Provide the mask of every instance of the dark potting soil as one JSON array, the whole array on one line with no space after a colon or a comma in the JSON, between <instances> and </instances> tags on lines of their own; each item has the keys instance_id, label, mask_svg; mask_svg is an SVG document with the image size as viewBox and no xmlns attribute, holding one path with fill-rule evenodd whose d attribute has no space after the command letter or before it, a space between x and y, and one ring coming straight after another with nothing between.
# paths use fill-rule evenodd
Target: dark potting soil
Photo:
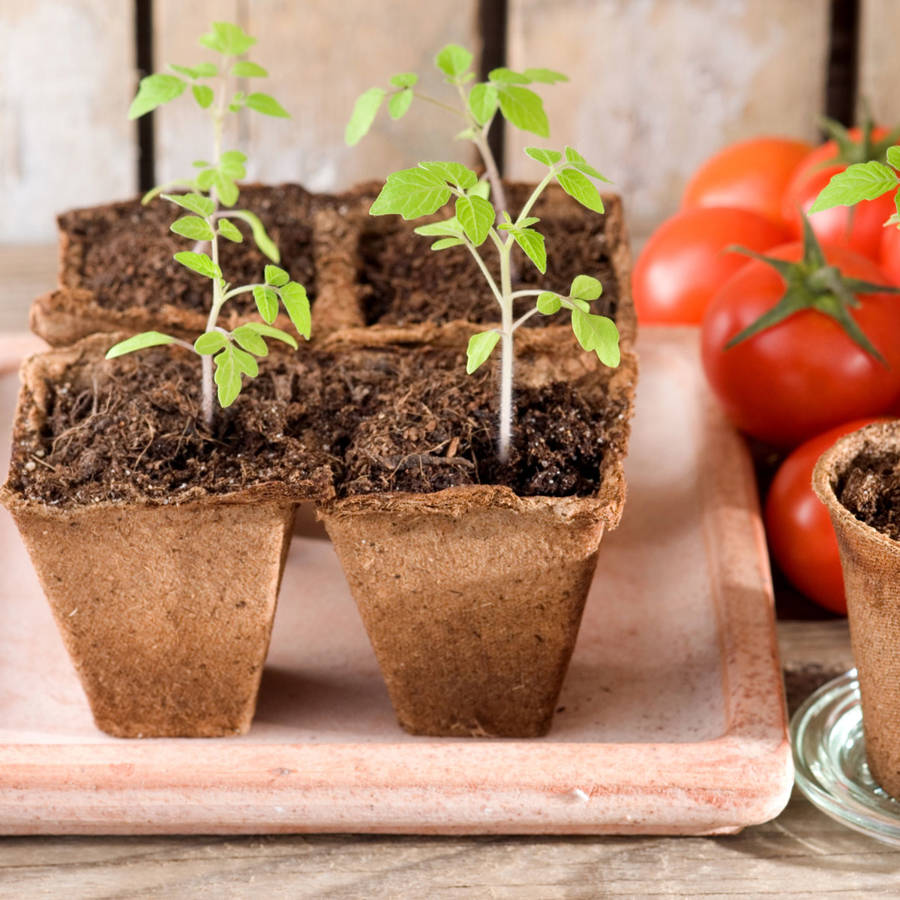
<instances>
[{"instance_id":1,"label":"dark potting soil","mask_svg":"<svg viewBox=\"0 0 900 900\"><path fill-rule=\"evenodd\" d=\"M860 520L895 540L900 540L900 454L864 452L857 456L849 470L840 480L836 493L841 503Z\"/></svg>"},{"instance_id":2,"label":"dark potting soil","mask_svg":"<svg viewBox=\"0 0 900 900\"><path fill-rule=\"evenodd\" d=\"M159 196L145 206L136 201L65 213L60 218L60 227L75 241L82 242L85 248L79 278L80 286L93 291L100 306L117 311L137 307L153 312L168 304L205 313L211 302L209 280L184 268L172 258L176 252L192 249L192 242L168 230L177 217L189 214ZM244 186L235 208L256 212L281 252L281 266L306 287L311 299L315 297L315 269L313 261L312 228L313 198L300 185ZM267 259L256 246L245 223L235 220L245 239L240 244L220 239L220 263L225 279L234 286L261 281ZM242 315L256 308L249 292L228 302L235 311Z\"/></svg>"}]
</instances>

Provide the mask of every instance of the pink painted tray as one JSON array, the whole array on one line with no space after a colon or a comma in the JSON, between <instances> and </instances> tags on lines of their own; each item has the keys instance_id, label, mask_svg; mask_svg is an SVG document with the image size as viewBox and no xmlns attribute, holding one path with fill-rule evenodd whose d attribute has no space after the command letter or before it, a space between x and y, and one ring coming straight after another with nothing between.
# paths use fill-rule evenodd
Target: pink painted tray
<instances>
[{"instance_id":1,"label":"pink painted tray","mask_svg":"<svg viewBox=\"0 0 900 900\"><path fill-rule=\"evenodd\" d=\"M646 330L639 345L642 370L629 470L629 498L622 527L605 538L583 626L550 736L530 741L414 738L397 728L369 646L330 544L322 539L296 537L290 553L257 715L249 736L234 739L133 741L109 738L96 730L11 518L0 511L0 833L238 833L293 832L528 833L724 833L775 817L788 801L792 775L766 553L750 462L741 440L722 419L704 388L694 331ZM0 445L5 456L17 382L9 366L27 344L20 338L0 343L8 367L0 382Z\"/></svg>"}]
</instances>

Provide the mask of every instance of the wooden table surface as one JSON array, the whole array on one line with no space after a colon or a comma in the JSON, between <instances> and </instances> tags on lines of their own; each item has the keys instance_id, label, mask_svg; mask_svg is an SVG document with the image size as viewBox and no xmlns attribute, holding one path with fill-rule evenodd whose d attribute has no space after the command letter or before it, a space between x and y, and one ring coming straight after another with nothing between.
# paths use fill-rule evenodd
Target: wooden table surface
<instances>
[{"instance_id":1,"label":"wooden table surface","mask_svg":"<svg viewBox=\"0 0 900 900\"><path fill-rule=\"evenodd\" d=\"M355 835L236 837L58 837L0 838L0 898L63 897L68 898L170 897L363 898L550 898L771 896L784 897L900 897L900 851L849 830L820 813L795 791L789 806L776 820L729 837L512 837L396 837ZM845 622L781 618L779 636L789 704L793 708L814 687L852 666ZM54 246L0 246L0 332L26 328L28 303L38 294L53 287L57 260ZM811 609L787 594L779 597L779 615L809 617Z\"/></svg>"}]
</instances>

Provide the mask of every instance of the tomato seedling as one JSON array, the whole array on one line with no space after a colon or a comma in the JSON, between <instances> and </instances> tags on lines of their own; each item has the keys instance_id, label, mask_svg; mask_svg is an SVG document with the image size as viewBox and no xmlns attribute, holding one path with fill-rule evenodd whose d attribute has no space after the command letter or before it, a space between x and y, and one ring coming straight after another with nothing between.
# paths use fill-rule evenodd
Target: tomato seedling
<instances>
[{"instance_id":1,"label":"tomato seedling","mask_svg":"<svg viewBox=\"0 0 900 900\"><path fill-rule=\"evenodd\" d=\"M211 281L211 302L206 329L193 343L156 331L143 332L115 345L107 352L108 359L150 347L175 344L198 354L202 360L202 416L207 427L211 429L214 416L214 389L221 408L230 406L242 392L243 376L255 378L259 370L257 359L268 355L267 338L277 340L297 349L297 342L291 334L273 326L281 303L298 332L309 340L311 325L310 307L306 289L277 265L281 256L258 216L251 211L233 208L239 199L237 180L245 176L246 155L238 150L222 150L223 127L226 115L247 108L274 117L288 117L288 113L268 93L232 91L232 78L262 78L269 73L259 64L241 58L257 41L236 24L215 21L210 32L199 39L200 45L219 53L220 63L203 62L191 67L170 65L173 73L152 74L142 79L128 115L133 120L180 96L189 87L198 106L210 114L214 147L210 161L195 161L196 175L154 188L143 197L145 204L158 194L186 212L171 225L172 232L196 242L193 249L174 254L175 261ZM245 238L234 221L246 224L259 250L274 263L264 267L263 281L233 288L225 279L219 264L219 238L239 243ZM246 322L229 331L216 325L224 303L242 293L251 293L263 322ZM188 193L172 194L165 191L175 188L188 188ZM202 252L207 243L211 253Z\"/></svg>"}]
</instances>

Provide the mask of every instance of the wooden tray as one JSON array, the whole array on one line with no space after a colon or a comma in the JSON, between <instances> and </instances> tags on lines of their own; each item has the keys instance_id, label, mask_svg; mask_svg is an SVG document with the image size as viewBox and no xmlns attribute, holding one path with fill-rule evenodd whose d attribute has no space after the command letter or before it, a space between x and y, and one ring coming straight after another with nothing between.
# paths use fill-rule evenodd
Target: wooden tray
<instances>
[{"instance_id":1,"label":"wooden tray","mask_svg":"<svg viewBox=\"0 0 900 900\"><path fill-rule=\"evenodd\" d=\"M726 833L775 817L788 801L792 776L767 558L750 461L741 440L719 415L703 384L694 330L645 330L639 345L642 370L629 471L629 498L622 528L604 538L599 567L553 730L543 740L415 739L397 728L369 646L329 542L296 536L290 553L255 725L248 736L233 739L132 741L109 738L96 730L10 516L0 512L0 834L351 832L467 833ZM5 457L17 380L8 368L0 383L0 446ZM28 343L21 337L0 342L0 359L14 360Z\"/></svg>"}]
</instances>

